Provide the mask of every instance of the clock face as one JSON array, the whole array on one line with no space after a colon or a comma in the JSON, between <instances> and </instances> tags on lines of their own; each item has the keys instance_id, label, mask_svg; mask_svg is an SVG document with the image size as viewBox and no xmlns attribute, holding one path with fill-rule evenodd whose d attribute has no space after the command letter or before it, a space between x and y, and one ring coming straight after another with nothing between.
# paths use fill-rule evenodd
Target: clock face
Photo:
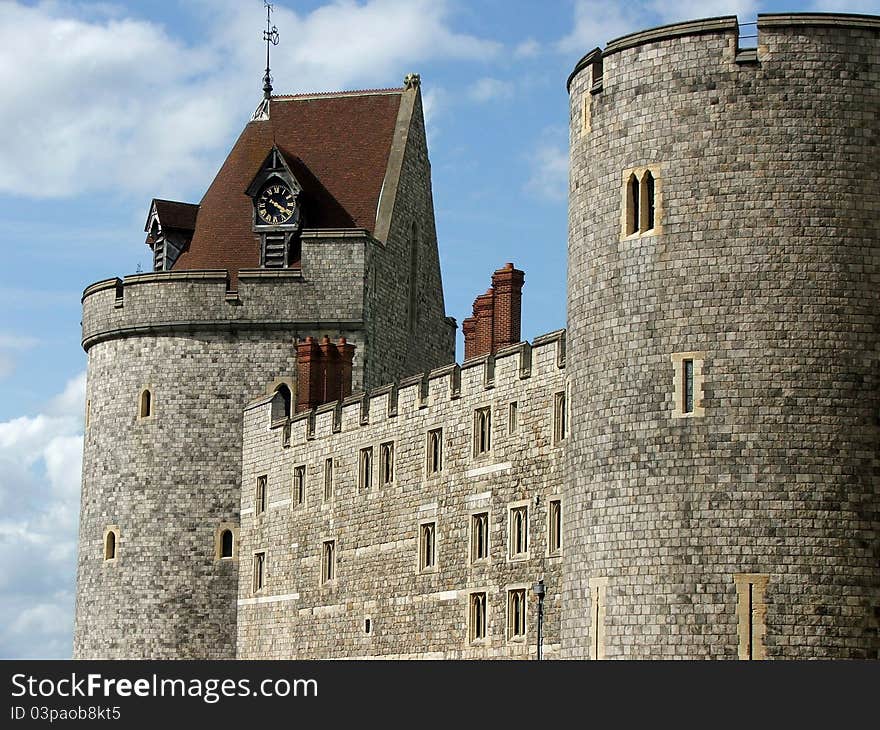
<instances>
[{"instance_id":1,"label":"clock face","mask_svg":"<svg viewBox=\"0 0 880 730\"><path fill-rule=\"evenodd\" d=\"M271 183L262 190L257 200L257 210L258 222L265 225L280 225L289 222L295 214L295 199L290 189L282 183Z\"/></svg>"}]
</instances>

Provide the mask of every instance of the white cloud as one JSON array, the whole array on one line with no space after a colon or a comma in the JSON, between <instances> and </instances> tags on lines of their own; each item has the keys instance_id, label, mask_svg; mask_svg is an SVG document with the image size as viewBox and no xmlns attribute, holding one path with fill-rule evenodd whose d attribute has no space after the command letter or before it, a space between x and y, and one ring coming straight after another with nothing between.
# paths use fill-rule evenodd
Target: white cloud
<instances>
[{"instance_id":1,"label":"white cloud","mask_svg":"<svg viewBox=\"0 0 880 730\"><path fill-rule=\"evenodd\" d=\"M595 47L604 47L609 41L621 36L655 26L688 20L726 15L737 15L741 22L752 21L760 3L755 0L683 0L673 3L662 0L637 0L627 3L597 3L591 0L576 0L573 30L556 44L561 52L583 54Z\"/></svg>"},{"instance_id":2,"label":"white cloud","mask_svg":"<svg viewBox=\"0 0 880 730\"><path fill-rule=\"evenodd\" d=\"M259 27L260 5L256 2L201 0L194 8L203 15L205 41L195 46L187 44L156 23L123 18L111 7L45 2L29 7L18 2L0 2L0 127L7 132L0 141L0 193L40 197L66 196L103 189L177 198L204 188L234 134L259 100L264 62ZM282 43L272 51L276 93L303 90L398 85L414 64L436 59L488 59L499 53L500 44L452 30L450 4L442 0L340 0L300 15L278 4L273 18L281 33Z\"/></svg>"},{"instance_id":3,"label":"white cloud","mask_svg":"<svg viewBox=\"0 0 880 730\"><path fill-rule=\"evenodd\" d=\"M539 43L534 38L529 38L519 43L514 50L514 56L518 58L531 58L539 55L541 48Z\"/></svg>"},{"instance_id":4,"label":"white cloud","mask_svg":"<svg viewBox=\"0 0 880 730\"><path fill-rule=\"evenodd\" d=\"M525 190L551 202L562 202L567 199L569 163L568 146L565 130L549 128L544 130L541 138L535 146L529 160L532 172L525 185Z\"/></svg>"},{"instance_id":5,"label":"white cloud","mask_svg":"<svg viewBox=\"0 0 880 730\"><path fill-rule=\"evenodd\" d=\"M514 87L512 82L497 79L489 77L483 77L474 82L467 90L468 95L473 101L484 102L501 98L508 98L513 95Z\"/></svg>"},{"instance_id":6,"label":"white cloud","mask_svg":"<svg viewBox=\"0 0 880 730\"><path fill-rule=\"evenodd\" d=\"M85 373L70 380L63 391L47 404L44 413L0 422L0 581L0 658L34 657L45 658L70 656L71 651L82 447L82 404L84 397Z\"/></svg>"}]
</instances>

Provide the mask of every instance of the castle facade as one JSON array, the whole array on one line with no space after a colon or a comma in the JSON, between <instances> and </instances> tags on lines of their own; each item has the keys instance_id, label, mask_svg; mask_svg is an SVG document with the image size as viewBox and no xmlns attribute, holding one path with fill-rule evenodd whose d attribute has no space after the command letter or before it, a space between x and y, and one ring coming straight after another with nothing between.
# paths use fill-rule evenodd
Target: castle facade
<instances>
[{"instance_id":1,"label":"castle facade","mask_svg":"<svg viewBox=\"0 0 880 730\"><path fill-rule=\"evenodd\" d=\"M742 48L735 16L683 23L625 36L583 56L569 79L571 136L567 329L520 343L520 270L502 266L464 323L465 362L454 365L454 321L445 317L418 77L409 75L403 89L270 98L259 107L199 205L154 200L146 226L155 272L92 284L83 295L83 344L89 357L75 657L224 658L530 658L538 653L559 658L880 658L880 230L878 226L880 19L866 15L759 15L757 48Z\"/></svg>"}]
</instances>

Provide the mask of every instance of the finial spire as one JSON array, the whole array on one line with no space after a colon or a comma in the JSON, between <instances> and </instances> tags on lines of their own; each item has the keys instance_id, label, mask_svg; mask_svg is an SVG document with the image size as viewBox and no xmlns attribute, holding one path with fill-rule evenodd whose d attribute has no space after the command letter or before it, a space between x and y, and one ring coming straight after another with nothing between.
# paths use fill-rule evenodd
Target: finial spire
<instances>
[{"instance_id":1,"label":"finial spire","mask_svg":"<svg viewBox=\"0 0 880 730\"><path fill-rule=\"evenodd\" d=\"M267 15L266 29L263 33L263 37L266 44L266 69L263 82L264 99L268 100L271 96L272 90L270 70L270 46L279 44L279 34L276 26L271 25L271 13L274 7L266 0L264 0L264 5L266 9Z\"/></svg>"}]
</instances>

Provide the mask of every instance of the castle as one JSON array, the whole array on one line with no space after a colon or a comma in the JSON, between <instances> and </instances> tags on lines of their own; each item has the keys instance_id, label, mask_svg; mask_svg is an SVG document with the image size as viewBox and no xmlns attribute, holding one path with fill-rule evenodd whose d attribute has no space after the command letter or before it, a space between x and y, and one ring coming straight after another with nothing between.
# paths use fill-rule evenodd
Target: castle
<instances>
[{"instance_id":1,"label":"castle","mask_svg":"<svg viewBox=\"0 0 880 730\"><path fill-rule=\"evenodd\" d=\"M155 271L92 284L83 294L83 346L89 355L75 649L78 658L535 658L539 644L547 658L880 658L880 179L880 18L854 15L759 15L757 48L742 48L735 16L680 23L622 37L582 57L569 78L571 140L567 328L520 343L521 270L502 265L464 323L465 362L454 364L454 323L444 311L419 78L412 74L398 90L265 97L198 206L154 199L146 226Z\"/></svg>"}]
</instances>

